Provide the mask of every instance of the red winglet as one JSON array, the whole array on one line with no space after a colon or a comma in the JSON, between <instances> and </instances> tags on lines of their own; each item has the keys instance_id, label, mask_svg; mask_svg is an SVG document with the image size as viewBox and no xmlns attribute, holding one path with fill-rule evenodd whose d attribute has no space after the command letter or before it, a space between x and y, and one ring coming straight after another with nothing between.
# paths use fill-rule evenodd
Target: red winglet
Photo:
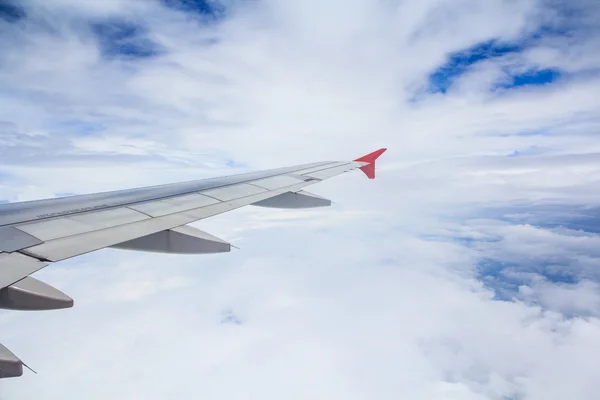
<instances>
[{"instance_id":1,"label":"red winglet","mask_svg":"<svg viewBox=\"0 0 600 400\"><path fill-rule=\"evenodd\" d=\"M360 168L370 180L375 178L375 160L381 156L388 148L382 148L380 149L368 154L354 160L352 161L365 162L370 163L361 167Z\"/></svg>"}]
</instances>

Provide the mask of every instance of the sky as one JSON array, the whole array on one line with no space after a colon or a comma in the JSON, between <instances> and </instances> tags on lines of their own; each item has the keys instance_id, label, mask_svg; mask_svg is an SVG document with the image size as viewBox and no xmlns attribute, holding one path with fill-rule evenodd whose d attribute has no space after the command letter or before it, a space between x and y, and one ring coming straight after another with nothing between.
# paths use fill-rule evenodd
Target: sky
<instances>
[{"instance_id":1,"label":"sky","mask_svg":"<svg viewBox=\"0 0 600 400\"><path fill-rule=\"evenodd\" d=\"M192 0L0 0L0 202L12 202L168 183L325 160L350 160L383 146L389 149L378 161L377 179L369 181L357 171L311 186L310 190L335 202L326 209L290 211L248 207L192 224L240 247L230 253L200 256L163 255L106 249L55 264L34 275L75 298L73 309L45 312L0 312L0 341L39 373L0 381L0 399L198 399L321 399L508 400L597 399L600 385L600 193L600 26L600 3L594 0L382 0L378 1Z\"/></svg>"}]
</instances>

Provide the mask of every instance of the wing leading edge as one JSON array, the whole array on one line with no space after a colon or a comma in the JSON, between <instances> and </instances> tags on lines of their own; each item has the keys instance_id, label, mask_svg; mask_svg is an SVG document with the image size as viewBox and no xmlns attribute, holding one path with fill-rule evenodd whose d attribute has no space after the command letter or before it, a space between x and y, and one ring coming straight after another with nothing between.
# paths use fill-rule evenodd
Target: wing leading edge
<instances>
[{"instance_id":1,"label":"wing leading edge","mask_svg":"<svg viewBox=\"0 0 600 400\"><path fill-rule=\"evenodd\" d=\"M0 205L0 308L18 310L47 310L73 307L73 300L57 289L29 276L51 263L108 247L132 250L184 254L198 254L228 252L232 246L227 242L187 225L193 222L248 205L276 208L307 208L329 206L331 201L303 190L305 187L355 169L361 169L369 179L375 179L375 161L387 149L383 148L349 162L321 162L223 177L127 190ZM0 378L21 376L24 363L0 344Z\"/></svg>"}]
</instances>

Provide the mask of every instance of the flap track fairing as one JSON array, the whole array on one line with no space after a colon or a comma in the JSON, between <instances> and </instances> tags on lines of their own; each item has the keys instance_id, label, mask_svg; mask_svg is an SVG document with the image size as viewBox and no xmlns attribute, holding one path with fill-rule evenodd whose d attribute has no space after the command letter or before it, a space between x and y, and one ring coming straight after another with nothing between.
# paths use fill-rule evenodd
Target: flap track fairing
<instances>
[{"instance_id":1,"label":"flap track fairing","mask_svg":"<svg viewBox=\"0 0 600 400\"><path fill-rule=\"evenodd\" d=\"M0 343L0 378L5 378L18 377L23 374L23 362L9 350L4 346Z\"/></svg>"},{"instance_id":2,"label":"flap track fairing","mask_svg":"<svg viewBox=\"0 0 600 400\"><path fill-rule=\"evenodd\" d=\"M152 252L175 254L205 254L231 252L231 245L226 241L195 228L188 226L182 226L175 228L155 233L111 246L113 248L141 251Z\"/></svg>"},{"instance_id":3,"label":"flap track fairing","mask_svg":"<svg viewBox=\"0 0 600 400\"><path fill-rule=\"evenodd\" d=\"M72 298L50 285L29 276L11 285L0 290L0 308L5 309L33 311L52 310L68 308L72 307L74 303Z\"/></svg>"},{"instance_id":4,"label":"flap track fairing","mask_svg":"<svg viewBox=\"0 0 600 400\"><path fill-rule=\"evenodd\" d=\"M285 209L298 209L322 207L331 206L331 200L322 197L306 191L300 191L298 192L288 192L251 204L255 206Z\"/></svg>"}]
</instances>

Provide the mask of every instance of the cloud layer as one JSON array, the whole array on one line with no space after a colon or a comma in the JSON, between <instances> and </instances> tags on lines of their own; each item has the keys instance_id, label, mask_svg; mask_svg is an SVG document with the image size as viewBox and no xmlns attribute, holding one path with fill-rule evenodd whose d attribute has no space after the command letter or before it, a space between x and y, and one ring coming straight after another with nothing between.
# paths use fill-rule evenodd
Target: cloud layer
<instances>
[{"instance_id":1,"label":"cloud layer","mask_svg":"<svg viewBox=\"0 0 600 400\"><path fill-rule=\"evenodd\" d=\"M328 159L350 159L379 147L388 146L375 182L353 173L310 188L337 202L327 210L295 212L247 208L194 224L241 247L230 254L198 257L153 255L107 250L59 263L35 275L75 297L76 307L59 313L0 313L1 341L40 373L0 383L0 398L148 398L288 398L537 399L596 399L600 380L594 364L600 356L599 196L600 58L599 6L593 1L368 1L292 2L269 0L255 2L133 1L72 2L64 0L0 1L0 190L0 200L15 201L165 183Z\"/></svg>"}]
</instances>

